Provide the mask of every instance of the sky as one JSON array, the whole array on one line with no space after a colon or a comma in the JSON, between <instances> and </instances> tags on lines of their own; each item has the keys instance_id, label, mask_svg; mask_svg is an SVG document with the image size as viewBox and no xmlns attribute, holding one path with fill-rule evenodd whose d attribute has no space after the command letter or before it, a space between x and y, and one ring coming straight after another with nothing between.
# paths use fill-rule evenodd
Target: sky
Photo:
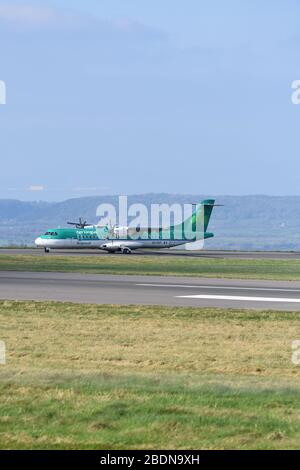
<instances>
[{"instance_id":1,"label":"sky","mask_svg":"<svg viewBox=\"0 0 300 470\"><path fill-rule=\"evenodd\" d=\"M300 154L299 149L300 107L292 103L292 82L300 78L300 2L296 0L199 0L82 0L0 1L0 80L6 83L6 105L0 105L0 198L28 200L57 200L92 195L154 193L160 192L217 195L267 194L272 195L300 195Z\"/></svg>"}]
</instances>

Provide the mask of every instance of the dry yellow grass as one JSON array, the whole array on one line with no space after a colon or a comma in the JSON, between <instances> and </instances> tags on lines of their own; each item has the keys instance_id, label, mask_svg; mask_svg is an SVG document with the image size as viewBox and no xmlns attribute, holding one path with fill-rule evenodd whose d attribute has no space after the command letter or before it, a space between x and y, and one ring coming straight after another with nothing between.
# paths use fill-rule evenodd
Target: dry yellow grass
<instances>
[{"instance_id":1,"label":"dry yellow grass","mask_svg":"<svg viewBox=\"0 0 300 470\"><path fill-rule=\"evenodd\" d=\"M300 366L293 365L291 342L300 338L300 318L297 312L266 312L160 307L75 305L51 302L19 302L1 301L0 306L0 339L5 341L7 349L7 364L0 367L0 448L203 448L300 448Z\"/></svg>"},{"instance_id":2,"label":"dry yellow grass","mask_svg":"<svg viewBox=\"0 0 300 470\"><path fill-rule=\"evenodd\" d=\"M271 313L206 309L158 307L76 305L72 304L21 302L6 302L0 303L1 340L6 341L8 368L19 369L23 371L36 369L63 370L69 369L105 373L190 373L201 373L251 375L300 378L300 368L295 367L291 361L291 341L300 338L300 321L295 313Z\"/></svg>"}]
</instances>

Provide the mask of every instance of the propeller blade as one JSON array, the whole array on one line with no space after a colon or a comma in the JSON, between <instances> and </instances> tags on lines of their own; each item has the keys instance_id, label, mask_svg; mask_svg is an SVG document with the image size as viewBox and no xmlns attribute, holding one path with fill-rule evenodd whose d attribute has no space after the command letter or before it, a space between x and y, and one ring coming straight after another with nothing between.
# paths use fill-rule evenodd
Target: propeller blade
<instances>
[{"instance_id":1,"label":"propeller blade","mask_svg":"<svg viewBox=\"0 0 300 470\"><path fill-rule=\"evenodd\" d=\"M79 219L79 222L67 222L67 224L76 226L76 228L86 228L84 227L92 225L94 224L90 224L85 220L83 223L81 216Z\"/></svg>"}]
</instances>

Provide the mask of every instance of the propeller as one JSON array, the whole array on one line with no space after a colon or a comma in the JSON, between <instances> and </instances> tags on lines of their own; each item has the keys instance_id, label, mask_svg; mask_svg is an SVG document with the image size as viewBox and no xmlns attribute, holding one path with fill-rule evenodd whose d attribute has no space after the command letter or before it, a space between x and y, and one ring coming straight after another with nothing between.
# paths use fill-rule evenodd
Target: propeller
<instances>
[{"instance_id":1,"label":"propeller","mask_svg":"<svg viewBox=\"0 0 300 470\"><path fill-rule=\"evenodd\" d=\"M112 224L110 219L109 223L105 224L106 225L97 224L97 228L100 229L106 229L106 238L109 238L110 236L114 236L115 233L115 229L119 226L116 224L112 225Z\"/></svg>"},{"instance_id":2,"label":"propeller","mask_svg":"<svg viewBox=\"0 0 300 470\"><path fill-rule=\"evenodd\" d=\"M77 227L75 228L85 228L87 226L93 225L86 222L88 221L83 221L81 217L79 219L79 222L67 222L67 224L72 225Z\"/></svg>"},{"instance_id":3,"label":"propeller","mask_svg":"<svg viewBox=\"0 0 300 470\"><path fill-rule=\"evenodd\" d=\"M128 229L128 227L123 227L118 224L112 224L111 219L106 225L102 225L98 224L97 227L98 228L102 229L106 229L106 238L111 238L109 237L115 238L119 238L119 231L123 229L123 228Z\"/></svg>"}]
</instances>

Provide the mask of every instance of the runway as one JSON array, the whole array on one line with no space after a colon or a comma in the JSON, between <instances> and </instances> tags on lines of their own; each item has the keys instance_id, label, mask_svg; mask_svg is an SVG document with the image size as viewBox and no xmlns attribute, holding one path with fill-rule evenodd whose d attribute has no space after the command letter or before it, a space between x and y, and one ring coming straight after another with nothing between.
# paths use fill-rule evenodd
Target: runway
<instances>
[{"instance_id":1,"label":"runway","mask_svg":"<svg viewBox=\"0 0 300 470\"><path fill-rule=\"evenodd\" d=\"M0 298L10 300L50 300L100 304L120 304L127 305L134 304L180 306L260 309L293 310L300 311L300 282L239 280L175 277L100 275L93 275L73 273L17 272L6 271L0 273Z\"/></svg>"},{"instance_id":2,"label":"runway","mask_svg":"<svg viewBox=\"0 0 300 470\"><path fill-rule=\"evenodd\" d=\"M164 256L201 258L224 259L291 259L300 260L300 252L276 252L260 251L256 252L248 251L235 251L213 250L190 251L182 250L165 250L136 250L129 256ZM89 256L123 256L119 253L115 254L109 254L101 250L94 249L65 250L67 249L57 250L53 250L49 253L45 254L43 250L34 248L24 249L20 248L12 249L0 248L0 255L19 255L42 256Z\"/></svg>"}]
</instances>

